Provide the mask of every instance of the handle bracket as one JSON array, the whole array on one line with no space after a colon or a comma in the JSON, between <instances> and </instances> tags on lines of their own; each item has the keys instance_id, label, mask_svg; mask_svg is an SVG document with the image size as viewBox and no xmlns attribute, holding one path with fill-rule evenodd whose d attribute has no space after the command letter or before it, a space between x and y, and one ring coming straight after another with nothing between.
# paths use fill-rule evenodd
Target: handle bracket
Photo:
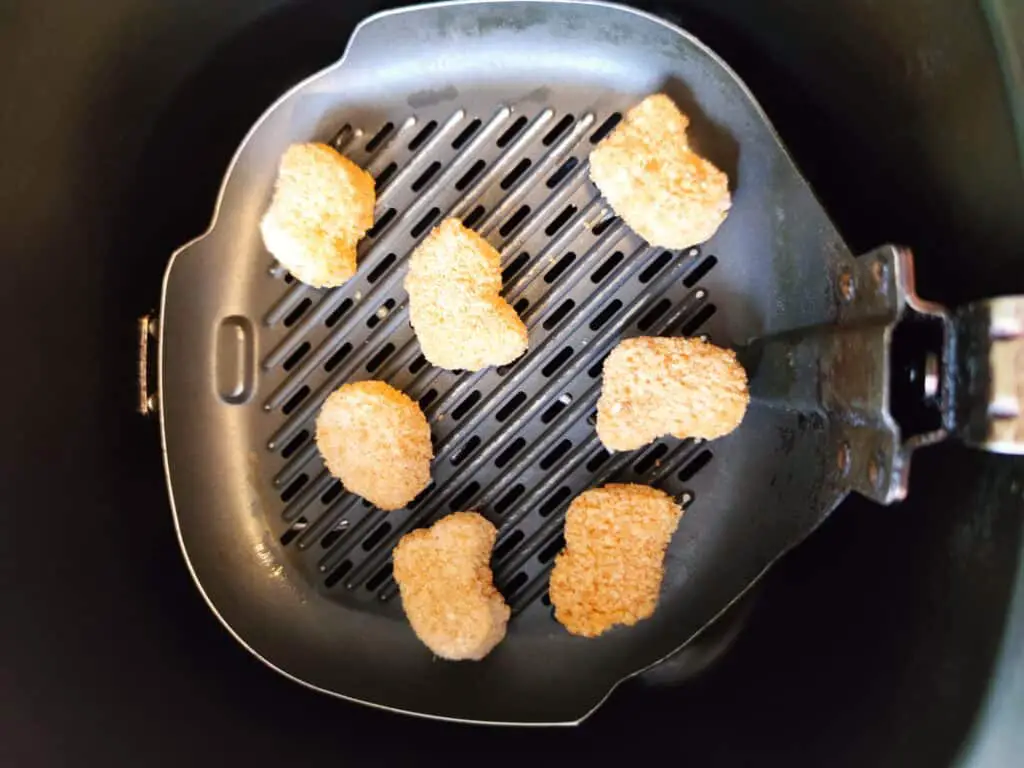
<instances>
[{"instance_id":1,"label":"handle bracket","mask_svg":"<svg viewBox=\"0 0 1024 768\"><path fill-rule=\"evenodd\" d=\"M1005 297L976 302L952 313L942 306L922 299L915 293L913 257L909 250L889 245L837 264L833 279L834 315L820 324L756 340L748 354L757 361L756 396L808 411L822 410L832 426L835 455L827 480L843 490L853 490L884 505L901 500L907 495L911 458L915 449L953 437L980 449L1002 453L1024 454L1024 297Z\"/></svg>"}]
</instances>

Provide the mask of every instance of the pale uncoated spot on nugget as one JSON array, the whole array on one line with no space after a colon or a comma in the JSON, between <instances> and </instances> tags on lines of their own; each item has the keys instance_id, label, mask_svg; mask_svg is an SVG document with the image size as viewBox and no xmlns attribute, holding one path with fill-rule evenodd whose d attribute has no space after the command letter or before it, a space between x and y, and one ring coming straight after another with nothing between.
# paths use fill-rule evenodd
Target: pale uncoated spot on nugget
<instances>
[{"instance_id":1,"label":"pale uncoated spot on nugget","mask_svg":"<svg viewBox=\"0 0 1024 768\"><path fill-rule=\"evenodd\" d=\"M405 287L409 296L410 318L425 357L432 365L451 370L459 369L471 371L512 362L526 351L528 343L527 329L515 311L501 295L501 267L499 254L485 239L463 225L458 219L445 220L422 241L411 256Z\"/></svg>"},{"instance_id":2,"label":"pale uncoated spot on nugget","mask_svg":"<svg viewBox=\"0 0 1024 768\"><path fill-rule=\"evenodd\" d=\"M394 577L399 587L403 608L417 637L438 656L451 660L479 660L488 654L505 636L510 609L494 586L489 563L497 532L492 524L475 512L456 512L441 519L428 529L411 532L403 537L393 551Z\"/></svg>"},{"instance_id":3,"label":"pale uncoated spot on nugget","mask_svg":"<svg viewBox=\"0 0 1024 768\"><path fill-rule=\"evenodd\" d=\"M322 143L292 144L281 158L273 199L260 224L265 245L272 255L301 282L318 287L339 286L356 273L356 245L372 225L375 200L375 183L372 176L332 148Z\"/></svg>"},{"instance_id":4,"label":"pale uncoated spot on nugget","mask_svg":"<svg viewBox=\"0 0 1024 768\"><path fill-rule=\"evenodd\" d=\"M381 381L364 381L343 385L327 398L316 420L316 443L331 474L340 479L348 491L363 497L385 511L403 508L430 483L430 464L433 454L429 425L419 405L402 392Z\"/></svg>"},{"instance_id":5,"label":"pale uncoated spot on nugget","mask_svg":"<svg viewBox=\"0 0 1024 768\"><path fill-rule=\"evenodd\" d=\"M675 337L639 337L621 341L604 362L601 393L597 405L596 431L603 444L611 450L630 450L641 447L664 435L686 438L714 439L728 434L740 425L749 402L747 375L734 353L699 339Z\"/></svg>"},{"instance_id":6,"label":"pale uncoated spot on nugget","mask_svg":"<svg viewBox=\"0 0 1024 768\"><path fill-rule=\"evenodd\" d=\"M652 245L675 249L685 248L705 241L712 236L724 220L731 204L727 175L690 149L686 133L689 121L666 95L658 94L648 97L626 113L624 120L590 153L590 176L609 204L628 226Z\"/></svg>"},{"instance_id":7,"label":"pale uncoated spot on nugget","mask_svg":"<svg viewBox=\"0 0 1024 768\"><path fill-rule=\"evenodd\" d=\"M602 488L589 490L574 499L567 512L565 530L566 548L557 556L550 580L549 595L558 621L571 633L587 637L597 636L616 625L632 625L654 614L664 574L665 552L682 514L682 508L663 491L637 484L609 484Z\"/></svg>"}]
</instances>

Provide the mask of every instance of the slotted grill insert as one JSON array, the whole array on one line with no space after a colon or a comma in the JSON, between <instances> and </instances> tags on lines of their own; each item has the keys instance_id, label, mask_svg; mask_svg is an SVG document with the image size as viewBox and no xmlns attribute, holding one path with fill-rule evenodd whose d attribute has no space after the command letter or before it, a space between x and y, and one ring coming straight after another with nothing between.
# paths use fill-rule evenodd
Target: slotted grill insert
<instances>
[{"instance_id":1,"label":"slotted grill insert","mask_svg":"<svg viewBox=\"0 0 1024 768\"><path fill-rule=\"evenodd\" d=\"M357 28L343 60L298 86L269 110L245 139L227 174L210 231L174 254L165 276L159 327L158 403L168 479L182 551L210 606L243 644L270 665L320 690L405 711L488 722L563 723L583 719L617 683L677 651L822 521L852 486L872 493L871 477L897 477L892 429L864 429L824 396L833 382L835 323L864 336L892 318L899 263L892 248L870 260L854 260L742 83L705 47L679 30L638 12L600 3L509 1L424 6L380 15ZM649 482L690 505L668 550L658 609L650 619L592 640L571 636L554 622L546 599L547 571L560 548L564 511L574 495L610 480ZM701 333L738 350L751 378L752 402L738 431L707 446L664 439L637 452L608 455L597 442L592 421L604 356L624 335ZM690 144L728 173L734 190L731 216L704 248L675 254L649 248L610 214L587 179L588 151L621 112L656 90L667 92L691 118ZM530 351L514 365L472 373L439 371L423 360L407 317L402 281L411 249L446 215L459 216L501 249L505 294L530 327ZM493 559L497 582L516 612L506 639L480 664L437 664L403 620L388 562L392 546L405 532L455 510L474 507L501 529ZM339 291L310 290L280 271L262 245L257 222L269 202L277 161L290 142L330 140L378 179L377 223L360 248L360 271ZM434 484L407 509L384 514L350 494L325 473L312 439L316 414L325 397L344 381L384 378L422 403L435 436ZM858 291L849 307L840 300L843 275Z\"/></svg>"},{"instance_id":2,"label":"slotted grill insert","mask_svg":"<svg viewBox=\"0 0 1024 768\"><path fill-rule=\"evenodd\" d=\"M717 261L697 248L675 253L648 246L613 216L587 178L587 156L593 145L615 125L626 102L599 112L496 106L491 111L422 111L366 129L346 124L331 143L374 175L378 182L377 224L361 246L358 276L340 288L321 292L298 283L273 264L266 279L279 282L279 295L262 320L261 401L267 417L266 457L280 500L280 542L331 598L368 605L385 603L398 592L391 575L390 552L401 536L454 510L478 509L500 527L493 562L497 584L518 615L533 603L547 616L546 576L561 545L565 508L583 490L608 481L642 482L661 487L687 504L694 498L687 481L711 453L694 441L663 440L638 451L609 455L600 445L593 428L603 358L623 336L693 334L716 309L697 282ZM529 326L530 351L512 365L473 373L441 371L424 361L409 321L402 282L410 250L445 216L458 216L485 236L502 254L504 294ZM371 378L385 380L418 400L430 421L435 447L432 483L407 509L385 513L346 491L324 469L313 439L315 417L325 398L342 383Z\"/></svg>"}]
</instances>

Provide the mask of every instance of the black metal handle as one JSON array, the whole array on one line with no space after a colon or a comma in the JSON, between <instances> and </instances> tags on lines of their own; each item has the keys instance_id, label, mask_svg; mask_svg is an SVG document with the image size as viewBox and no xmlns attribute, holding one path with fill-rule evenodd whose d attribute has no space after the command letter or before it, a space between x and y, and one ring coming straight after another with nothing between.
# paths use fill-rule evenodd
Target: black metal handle
<instances>
[{"instance_id":1,"label":"black metal handle","mask_svg":"<svg viewBox=\"0 0 1024 768\"><path fill-rule=\"evenodd\" d=\"M915 449L953 437L979 449L1024 455L1024 297L1007 297L982 300L950 313L945 307L922 299L915 293L913 256L908 249L886 246L861 257L836 277L839 300L838 325L823 336L821 389L823 404L841 426L847 465L851 453L856 460L843 473L850 488L885 504L903 499L907 491L911 457Z\"/></svg>"},{"instance_id":2,"label":"black metal handle","mask_svg":"<svg viewBox=\"0 0 1024 768\"><path fill-rule=\"evenodd\" d=\"M912 455L916 449L953 436L974 447L995 452L1024 455L1024 296L982 300L951 314L945 307L921 299L915 292L913 260L910 250L888 245L853 259L838 261L833 278L834 314L818 325L758 340L751 348L759 361L758 396L786 404L821 407L831 427L835 456L826 479L844 491L854 490L884 505L906 497Z\"/></svg>"}]
</instances>

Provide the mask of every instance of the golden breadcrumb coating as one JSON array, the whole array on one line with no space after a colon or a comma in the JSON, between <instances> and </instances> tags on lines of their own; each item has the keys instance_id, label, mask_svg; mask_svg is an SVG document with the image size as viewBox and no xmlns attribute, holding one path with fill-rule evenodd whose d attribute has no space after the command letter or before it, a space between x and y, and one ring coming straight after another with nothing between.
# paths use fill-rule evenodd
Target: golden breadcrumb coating
<instances>
[{"instance_id":1,"label":"golden breadcrumb coating","mask_svg":"<svg viewBox=\"0 0 1024 768\"><path fill-rule=\"evenodd\" d=\"M510 610L494 585L489 563L497 532L492 524L475 512L456 512L441 519L428 529L414 531L404 536L393 551L394 577L400 589L403 608L417 637L438 656L450 660L480 660L504 638Z\"/></svg>"},{"instance_id":2,"label":"golden breadcrumb coating","mask_svg":"<svg viewBox=\"0 0 1024 768\"><path fill-rule=\"evenodd\" d=\"M328 397L316 419L316 442L328 470L342 481L347 490L365 498L383 510L404 508L430 481L430 464L433 454L429 425L419 405L402 392L381 381L363 381L344 385Z\"/></svg>"},{"instance_id":3,"label":"golden breadcrumb coating","mask_svg":"<svg viewBox=\"0 0 1024 768\"><path fill-rule=\"evenodd\" d=\"M356 273L356 245L372 225L375 200L375 183L372 176L332 148L324 144L308 143L291 145L281 159L273 199L260 224L265 245L272 255L301 282L318 287L341 285Z\"/></svg>"},{"instance_id":4,"label":"golden breadcrumb coating","mask_svg":"<svg viewBox=\"0 0 1024 768\"><path fill-rule=\"evenodd\" d=\"M558 621L571 633L592 638L619 624L630 626L654 614L664 573L665 552L682 514L682 509L663 491L639 484L610 484L601 488L588 490L573 500L567 512L565 530L566 548L557 556L550 580L549 595Z\"/></svg>"},{"instance_id":5,"label":"golden breadcrumb coating","mask_svg":"<svg viewBox=\"0 0 1024 768\"><path fill-rule=\"evenodd\" d=\"M474 371L490 366L503 365L516 359L526 351L528 342L527 329L513 308L501 296L501 270L499 254L484 238L463 226L459 219L445 220L422 241L411 256L405 287L409 296L410 318L424 355L429 362L441 368Z\"/></svg>"},{"instance_id":6,"label":"golden breadcrumb coating","mask_svg":"<svg viewBox=\"0 0 1024 768\"><path fill-rule=\"evenodd\" d=\"M622 121L590 154L590 176L609 204L628 226L652 245L674 249L685 248L705 241L712 236L724 220L731 204L727 175L690 149L686 134L689 120L666 95L658 94L648 97L626 113Z\"/></svg>"},{"instance_id":7,"label":"golden breadcrumb coating","mask_svg":"<svg viewBox=\"0 0 1024 768\"><path fill-rule=\"evenodd\" d=\"M713 439L728 434L739 426L750 401L746 373L733 352L695 338L669 337L638 337L624 340L610 353L604 364L601 393L597 405L596 431L603 444L611 450L631 450L645 445L666 434L681 438Z\"/></svg>"}]
</instances>

